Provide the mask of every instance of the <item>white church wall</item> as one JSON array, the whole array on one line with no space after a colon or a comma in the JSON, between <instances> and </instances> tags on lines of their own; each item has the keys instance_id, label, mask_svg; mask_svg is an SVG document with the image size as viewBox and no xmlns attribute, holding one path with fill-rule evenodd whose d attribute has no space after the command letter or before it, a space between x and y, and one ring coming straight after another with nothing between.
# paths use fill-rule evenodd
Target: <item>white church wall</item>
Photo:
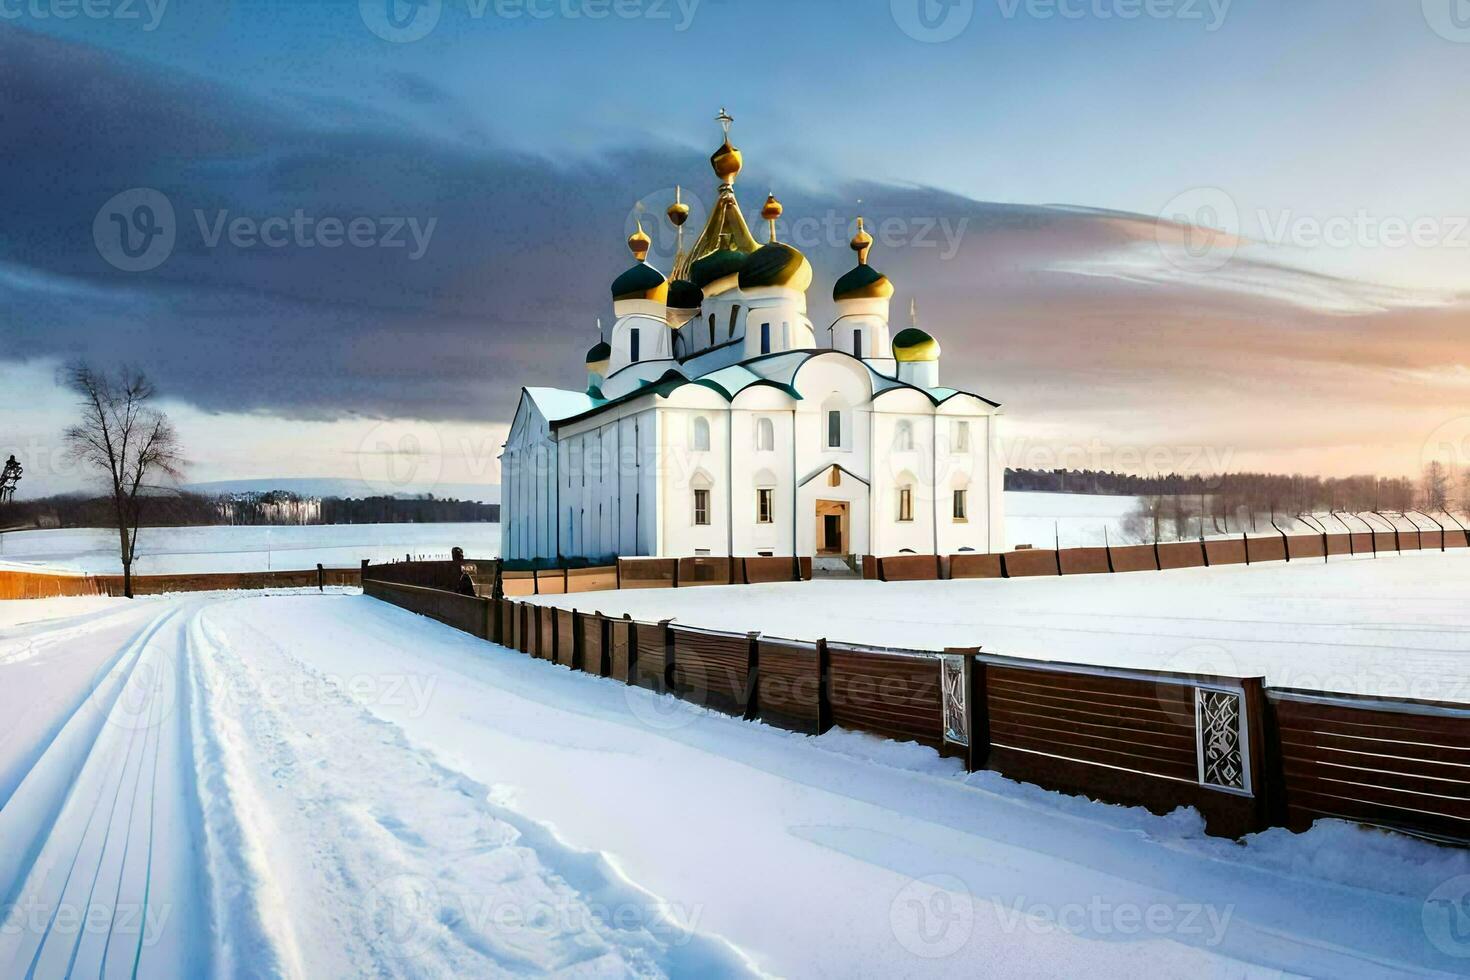
<instances>
[{"instance_id":1,"label":"white church wall","mask_svg":"<svg viewBox=\"0 0 1470 980\"><path fill-rule=\"evenodd\" d=\"M705 386L688 385L675 390L657 408L661 452L657 463L661 540L659 554L678 556L729 554L732 525L730 467L733 447L730 443L730 419L724 397ZM696 514L696 490L707 493L707 505Z\"/></svg>"},{"instance_id":2,"label":"white church wall","mask_svg":"<svg viewBox=\"0 0 1470 980\"><path fill-rule=\"evenodd\" d=\"M731 407L732 435L734 440L733 473L734 552L738 555L753 556L767 553L777 556L793 555L796 513L795 400L782 390L759 384L746 389L737 395ZM771 518L767 524L759 521L758 490L770 490ZM762 435L763 425L768 426L769 442Z\"/></svg>"}]
</instances>

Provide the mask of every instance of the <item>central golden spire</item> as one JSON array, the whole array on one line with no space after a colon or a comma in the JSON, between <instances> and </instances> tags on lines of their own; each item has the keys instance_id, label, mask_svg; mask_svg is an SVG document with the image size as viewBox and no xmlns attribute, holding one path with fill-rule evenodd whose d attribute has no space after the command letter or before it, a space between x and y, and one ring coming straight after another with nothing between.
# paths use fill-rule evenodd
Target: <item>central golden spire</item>
<instances>
[{"instance_id":1,"label":"central golden spire","mask_svg":"<svg viewBox=\"0 0 1470 980\"><path fill-rule=\"evenodd\" d=\"M729 132L733 119L722 106L717 121L721 124L724 134L723 144L711 155L711 164L715 173L723 183L732 185L743 166L743 156L739 150L730 143Z\"/></svg>"},{"instance_id":2,"label":"central golden spire","mask_svg":"<svg viewBox=\"0 0 1470 980\"><path fill-rule=\"evenodd\" d=\"M651 238L644 230L641 223L641 214L637 218L637 229L629 238L627 244L635 259L641 263L645 261L651 246Z\"/></svg>"}]
</instances>

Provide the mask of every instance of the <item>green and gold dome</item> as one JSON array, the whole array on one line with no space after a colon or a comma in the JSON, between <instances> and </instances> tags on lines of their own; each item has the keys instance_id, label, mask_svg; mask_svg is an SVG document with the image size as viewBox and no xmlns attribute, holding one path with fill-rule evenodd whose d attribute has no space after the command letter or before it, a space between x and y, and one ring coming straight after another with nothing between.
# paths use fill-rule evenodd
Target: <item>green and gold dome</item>
<instances>
[{"instance_id":1,"label":"green and gold dome","mask_svg":"<svg viewBox=\"0 0 1470 980\"><path fill-rule=\"evenodd\" d=\"M859 264L836 281L833 290L833 300L838 302L855 299L888 299L894 294L894 287L888 278L868 264L867 260L873 239L865 230L863 220L860 216L857 220L857 230L849 246L857 253Z\"/></svg>"},{"instance_id":2,"label":"green and gold dome","mask_svg":"<svg viewBox=\"0 0 1470 980\"><path fill-rule=\"evenodd\" d=\"M907 327L893 338L892 345L895 359L900 362L926 362L939 360L941 352L940 345L931 335L917 327Z\"/></svg>"},{"instance_id":3,"label":"green and gold dome","mask_svg":"<svg viewBox=\"0 0 1470 980\"><path fill-rule=\"evenodd\" d=\"M667 303L668 283L664 275L645 262L652 242L642 227L640 217L636 230L628 239L628 246L636 260L636 264L616 278L612 284L611 291L614 302L633 300L644 300L662 304Z\"/></svg>"},{"instance_id":4,"label":"green and gold dome","mask_svg":"<svg viewBox=\"0 0 1470 980\"><path fill-rule=\"evenodd\" d=\"M694 261L689 270L689 281L698 288L703 290L713 283L728 276L739 274L745 264L753 255L731 247L726 239L722 246Z\"/></svg>"},{"instance_id":5,"label":"green and gold dome","mask_svg":"<svg viewBox=\"0 0 1470 980\"><path fill-rule=\"evenodd\" d=\"M784 211L780 202L771 193L762 208L761 215L770 224L769 242L751 254L740 271L739 285L742 290L772 287L784 287L804 292L811 285L812 269L809 262L798 249L776 240L775 222Z\"/></svg>"}]
</instances>

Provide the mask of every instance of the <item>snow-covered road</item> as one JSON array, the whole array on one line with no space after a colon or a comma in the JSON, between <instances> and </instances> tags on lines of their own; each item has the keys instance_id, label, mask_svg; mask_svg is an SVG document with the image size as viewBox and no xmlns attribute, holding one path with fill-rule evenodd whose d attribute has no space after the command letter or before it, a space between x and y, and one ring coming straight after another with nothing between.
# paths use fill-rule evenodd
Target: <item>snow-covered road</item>
<instances>
[{"instance_id":1,"label":"snow-covered road","mask_svg":"<svg viewBox=\"0 0 1470 980\"><path fill-rule=\"evenodd\" d=\"M495 803L487 789L408 743L400 728L363 708L358 695L423 704L425 676L391 672L332 677L284 654L265 628L277 608L313 602L303 595L254 599L209 595L124 606L116 614L133 632L88 677L64 679L60 686L80 696L60 726L40 724L6 733L6 762L25 773L0 807L1 976L484 976L565 973L590 976L742 974L743 962L727 945L688 932L658 901L626 884L598 855L569 849L532 821ZM110 616L28 630L23 649L50 648L49 661L65 660L67 650L89 663ZM0 661L9 684L44 688L36 656ZM231 615L241 601L254 611ZM67 694L48 686L56 704ZM335 596L338 612L352 600Z\"/></svg>"},{"instance_id":2,"label":"snow-covered road","mask_svg":"<svg viewBox=\"0 0 1470 980\"><path fill-rule=\"evenodd\" d=\"M359 595L198 594L88 606L77 615L0 624L0 707L33 705L0 730L0 976L237 976L726 975L849 976L1431 975L1463 973L1470 950L1426 929L1427 897L1470 867L1470 855L1333 824L1298 837L1276 830L1242 845L1203 837L1193 813L1163 817L1059 796L962 769L924 749L841 732L806 739L532 660Z\"/></svg>"}]
</instances>

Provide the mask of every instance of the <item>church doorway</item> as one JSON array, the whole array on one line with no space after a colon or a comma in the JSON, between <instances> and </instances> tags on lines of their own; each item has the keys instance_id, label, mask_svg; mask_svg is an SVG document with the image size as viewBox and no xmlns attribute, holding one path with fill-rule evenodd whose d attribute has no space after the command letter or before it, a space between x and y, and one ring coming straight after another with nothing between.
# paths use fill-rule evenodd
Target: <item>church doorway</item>
<instances>
[{"instance_id":1,"label":"church doorway","mask_svg":"<svg viewBox=\"0 0 1470 980\"><path fill-rule=\"evenodd\" d=\"M849 528L849 503L845 501L817 500L815 505L816 515L816 552L820 556L844 555L848 553Z\"/></svg>"}]
</instances>

